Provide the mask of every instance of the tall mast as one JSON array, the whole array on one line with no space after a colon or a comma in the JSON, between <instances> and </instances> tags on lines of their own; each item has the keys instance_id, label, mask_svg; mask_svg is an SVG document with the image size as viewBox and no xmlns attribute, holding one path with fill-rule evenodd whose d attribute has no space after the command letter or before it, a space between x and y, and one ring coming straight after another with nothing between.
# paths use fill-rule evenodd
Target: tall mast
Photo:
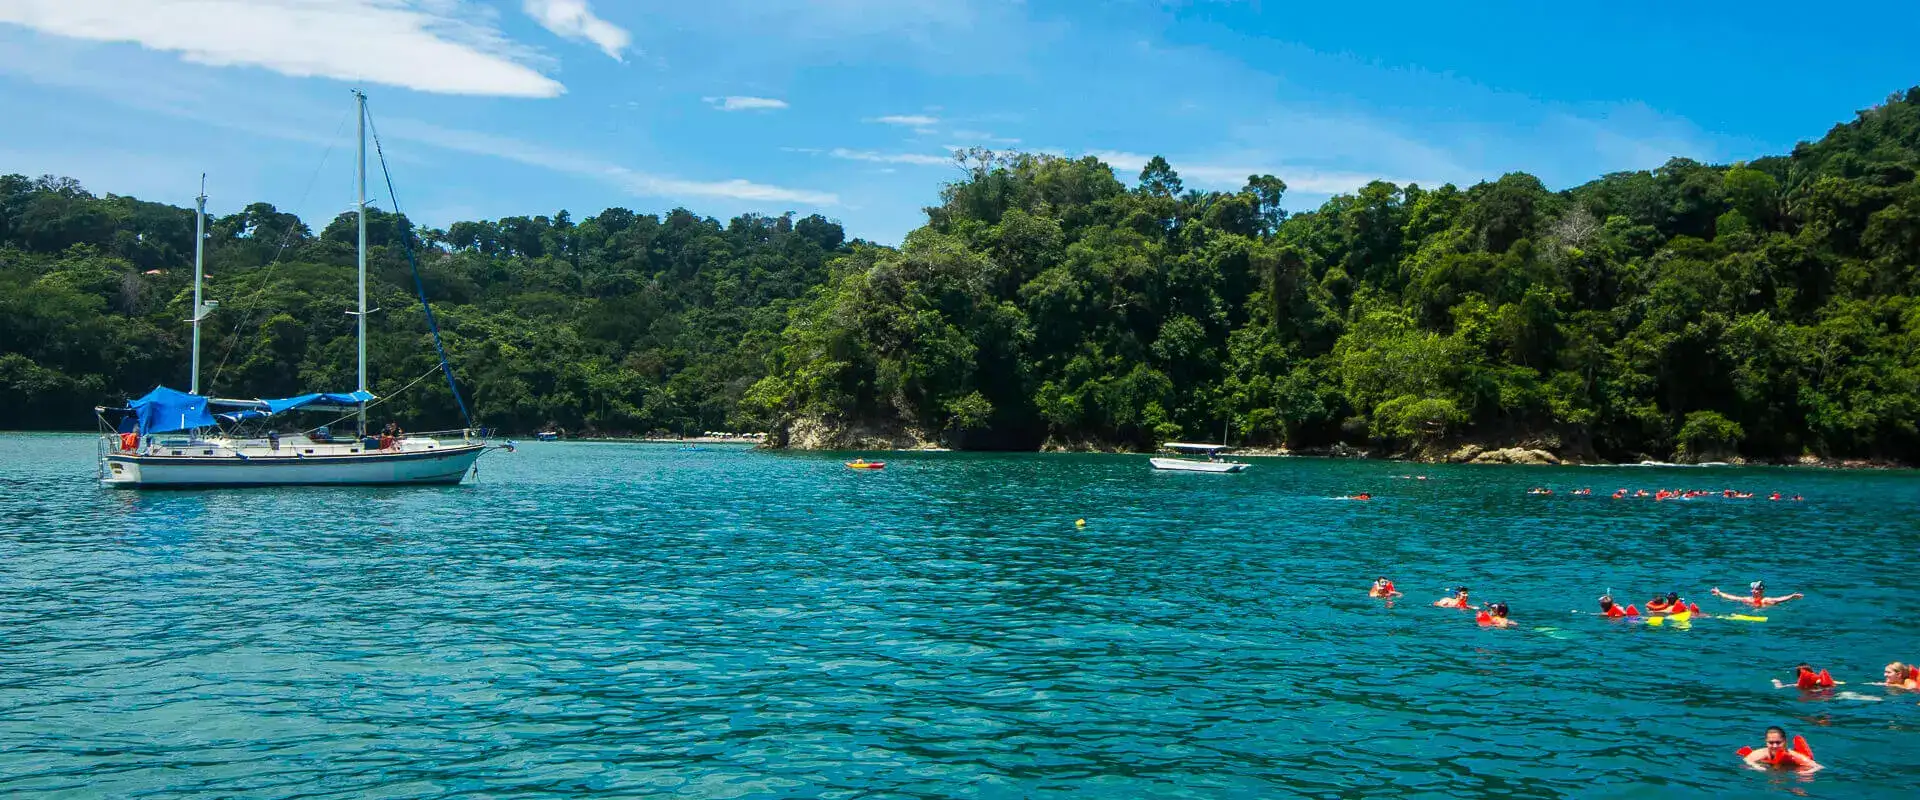
<instances>
[{"instance_id":1,"label":"tall mast","mask_svg":"<svg viewBox=\"0 0 1920 800\"><path fill-rule=\"evenodd\" d=\"M357 348L358 354L357 389L361 392L367 391L366 327L367 323L366 260L367 239L366 204L366 126L365 95L356 89L354 93L356 100L358 124L357 173L357 196L356 209L358 220L357 268L358 276ZM358 418L360 433L364 436L367 430L366 406L364 400L360 405Z\"/></svg>"},{"instance_id":2,"label":"tall mast","mask_svg":"<svg viewBox=\"0 0 1920 800\"><path fill-rule=\"evenodd\" d=\"M190 394L198 394L200 375L201 325L206 312L203 302L203 279L204 223L207 198L205 194L205 176L203 172L201 190L197 200L194 263L194 288L192 318L192 342Z\"/></svg>"}]
</instances>

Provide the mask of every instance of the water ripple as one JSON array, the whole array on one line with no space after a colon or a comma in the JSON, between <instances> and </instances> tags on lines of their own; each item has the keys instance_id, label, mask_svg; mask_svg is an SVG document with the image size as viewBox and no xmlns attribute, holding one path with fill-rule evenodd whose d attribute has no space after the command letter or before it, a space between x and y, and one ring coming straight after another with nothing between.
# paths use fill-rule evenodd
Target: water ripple
<instances>
[{"instance_id":1,"label":"water ripple","mask_svg":"<svg viewBox=\"0 0 1920 800\"><path fill-rule=\"evenodd\" d=\"M1801 697L1767 683L1804 658L1866 685L1887 660L1920 660L1907 583L1920 571L1913 476L1784 470L1430 469L1431 482L1393 481L1404 465L1269 459L1240 477L1152 474L1138 457L899 455L882 474L848 473L834 457L597 444L536 444L488 463L478 483L443 489L122 492L91 486L92 442L83 436L2 435L0 449L0 791L11 797L564 797L601 793L713 797L1614 797L1751 795L1780 790L1830 797L1904 796L1920 779L1908 743L1920 722L1914 694L1876 703ZM1754 576L1810 596L1757 625L1705 620L1686 630L1626 626L1568 613L1608 588L1627 600L1676 589L1706 604L1708 586L1738 587ZM1809 503L1669 503L1523 495L1528 485L1602 482L1595 491L1662 483L1805 493ZM1831 768L1809 781L1740 770L1729 753L1771 723L1809 735ZM1481 599L1511 602L1523 629L1489 631L1426 603L1462 581ZM1369 578L1391 573L1410 597L1389 607L1362 596ZM1370 504L1329 499L1371 490Z\"/></svg>"}]
</instances>

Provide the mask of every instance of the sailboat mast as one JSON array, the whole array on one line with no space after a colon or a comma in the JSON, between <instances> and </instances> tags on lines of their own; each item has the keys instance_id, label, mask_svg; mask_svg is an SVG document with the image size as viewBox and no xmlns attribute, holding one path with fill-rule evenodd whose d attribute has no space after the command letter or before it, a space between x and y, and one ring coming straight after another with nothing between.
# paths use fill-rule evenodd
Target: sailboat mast
<instances>
[{"instance_id":1,"label":"sailboat mast","mask_svg":"<svg viewBox=\"0 0 1920 800\"><path fill-rule=\"evenodd\" d=\"M366 97L361 91L355 89L358 123L356 206L358 229L357 259L358 285L357 342L357 390L365 393L368 387L367 374L366 341L367 312L366 273L367 230L366 213ZM364 436L367 430L366 406L364 400L360 405L358 418L360 433Z\"/></svg>"},{"instance_id":2,"label":"sailboat mast","mask_svg":"<svg viewBox=\"0 0 1920 800\"><path fill-rule=\"evenodd\" d=\"M205 175L203 172L201 190L197 199L194 262L194 287L192 317L192 340L190 394L198 394L201 369L201 326L205 313L203 301L203 256L205 235L204 224L207 198L205 194Z\"/></svg>"}]
</instances>

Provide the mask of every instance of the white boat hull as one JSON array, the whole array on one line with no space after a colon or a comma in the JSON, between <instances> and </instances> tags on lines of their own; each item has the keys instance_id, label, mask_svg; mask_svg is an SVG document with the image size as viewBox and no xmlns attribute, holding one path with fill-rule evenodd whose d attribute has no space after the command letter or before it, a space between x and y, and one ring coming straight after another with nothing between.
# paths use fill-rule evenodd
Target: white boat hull
<instances>
[{"instance_id":1,"label":"white boat hull","mask_svg":"<svg viewBox=\"0 0 1920 800\"><path fill-rule=\"evenodd\" d=\"M268 454L252 454L214 447L210 455L199 449L177 456L168 451L158 453L117 453L104 456L102 484L115 487L226 487L292 485L411 485L460 483L485 448L482 443L462 444L419 449L307 455L292 447Z\"/></svg>"},{"instance_id":2,"label":"white boat hull","mask_svg":"<svg viewBox=\"0 0 1920 800\"><path fill-rule=\"evenodd\" d=\"M1153 468L1159 470L1199 472L1218 473L1237 473L1245 470L1251 465L1234 462L1195 461L1173 458L1154 457L1150 459Z\"/></svg>"}]
</instances>

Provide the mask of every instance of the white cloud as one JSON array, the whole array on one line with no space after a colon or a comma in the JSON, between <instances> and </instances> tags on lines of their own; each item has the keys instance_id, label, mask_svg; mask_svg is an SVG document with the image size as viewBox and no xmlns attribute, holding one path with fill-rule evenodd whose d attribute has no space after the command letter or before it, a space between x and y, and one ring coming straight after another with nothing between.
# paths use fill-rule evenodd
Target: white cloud
<instances>
[{"instance_id":1,"label":"white cloud","mask_svg":"<svg viewBox=\"0 0 1920 800\"><path fill-rule=\"evenodd\" d=\"M1152 157L1128 152L1101 150L1095 150L1082 154L1094 156L1114 169L1123 171L1136 172L1142 169Z\"/></svg>"},{"instance_id":2,"label":"white cloud","mask_svg":"<svg viewBox=\"0 0 1920 800\"><path fill-rule=\"evenodd\" d=\"M1200 160L1184 163L1181 159L1169 157L1168 162L1184 183L1194 188L1237 189L1244 186L1248 177L1258 174L1276 175L1286 183L1290 191L1306 194L1327 195L1353 191L1374 180L1387 180L1403 186L1414 181L1401 180L1357 172L1271 164L1260 166L1241 166L1240 162ZM1098 158L1130 181L1143 169L1152 156L1122 151L1098 150L1082 153ZM1424 185L1435 186L1440 181L1418 181Z\"/></svg>"},{"instance_id":3,"label":"white cloud","mask_svg":"<svg viewBox=\"0 0 1920 800\"><path fill-rule=\"evenodd\" d=\"M527 14L549 31L564 38L589 42L597 46L612 59L623 61L622 51L630 45L631 37L627 31L595 15L585 0L523 0L522 7Z\"/></svg>"},{"instance_id":4,"label":"white cloud","mask_svg":"<svg viewBox=\"0 0 1920 800\"><path fill-rule=\"evenodd\" d=\"M838 196L832 193L767 185L740 179L701 181L649 174L586 156L480 132L450 129L410 120L395 120L382 128L395 136L442 149L514 161L546 169L611 183L636 194L648 196L719 198L749 201L795 203L814 206L835 206L840 204Z\"/></svg>"},{"instance_id":5,"label":"white cloud","mask_svg":"<svg viewBox=\"0 0 1920 800\"><path fill-rule=\"evenodd\" d=\"M720 111L767 110L785 109L789 107L788 103L779 99L748 96L727 96L723 97L704 97L702 100Z\"/></svg>"},{"instance_id":6,"label":"white cloud","mask_svg":"<svg viewBox=\"0 0 1920 800\"><path fill-rule=\"evenodd\" d=\"M210 66L253 66L296 77L320 77L398 86L425 92L473 95L549 97L561 94L565 87L527 64L534 58L491 27L469 20L486 16L468 12L458 0L141 0L5 0L0 3L0 23L10 23L47 34L103 42L130 42L155 51L179 53L184 60Z\"/></svg>"},{"instance_id":7,"label":"white cloud","mask_svg":"<svg viewBox=\"0 0 1920 800\"><path fill-rule=\"evenodd\" d=\"M935 117L923 115L890 115L874 118L867 121L872 122L892 125L922 128L936 124L940 121Z\"/></svg>"},{"instance_id":8,"label":"white cloud","mask_svg":"<svg viewBox=\"0 0 1920 800\"><path fill-rule=\"evenodd\" d=\"M1003 137L997 136L989 132L960 129L950 131L951 135L960 139L988 145L1007 145L1018 144L1021 140L1017 138Z\"/></svg>"},{"instance_id":9,"label":"white cloud","mask_svg":"<svg viewBox=\"0 0 1920 800\"><path fill-rule=\"evenodd\" d=\"M938 156L925 154L905 153L894 154L852 150L845 148L836 148L829 153L833 158L879 163L892 163L922 165L950 165L954 163L953 155Z\"/></svg>"}]
</instances>

